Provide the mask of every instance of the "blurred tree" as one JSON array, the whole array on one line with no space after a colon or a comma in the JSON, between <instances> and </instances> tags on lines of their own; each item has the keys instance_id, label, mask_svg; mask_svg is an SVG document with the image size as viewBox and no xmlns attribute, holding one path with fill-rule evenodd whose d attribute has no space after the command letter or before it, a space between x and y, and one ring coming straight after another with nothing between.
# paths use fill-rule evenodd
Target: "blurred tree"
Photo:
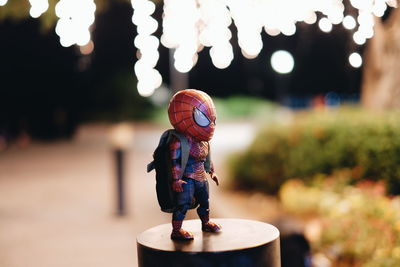
<instances>
[{"instance_id":1,"label":"blurred tree","mask_svg":"<svg viewBox=\"0 0 400 267\"><path fill-rule=\"evenodd\" d=\"M361 91L361 98L363 106L371 109L380 110L396 108L400 108L400 77L399 73L400 63L400 8L393 9L387 20L383 21L379 18L375 18L374 37L369 41L364 55L365 63L363 69L363 75Z\"/></svg>"}]
</instances>

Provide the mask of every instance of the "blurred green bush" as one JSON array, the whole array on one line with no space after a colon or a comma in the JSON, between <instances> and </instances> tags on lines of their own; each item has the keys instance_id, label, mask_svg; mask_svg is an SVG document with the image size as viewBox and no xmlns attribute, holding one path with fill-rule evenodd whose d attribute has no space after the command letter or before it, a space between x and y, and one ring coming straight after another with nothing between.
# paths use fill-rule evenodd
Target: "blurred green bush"
<instances>
[{"instance_id":1,"label":"blurred green bush","mask_svg":"<svg viewBox=\"0 0 400 267\"><path fill-rule=\"evenodd\" d=\"M366 267L391 266L399 266L400 258L400 196L391 198L384 195L384 185L380 182L362 182L354 186L348 185L351 175L351 171L340 171L329 177L320 175L307 185L302 181L294 179L286 182L280 190L280 197L283 208L287 211L303 218L305 223L304 227L306 237L311 243L313 254L323 254L333 262L331 266L362 266Z\"/></svg>"},{"instance_id":2,"label":"blurred green bush","mask_svg":"<svg viewBox=\"0 0 400 267\"><path fill-rule=\"evenodd\" d=\"M264 120L272 119L277 109L277 105L272 102L267 101L259 98L246 96L237 95L224 98L213 98L217 111L218 116L217 120L226 121L241 119Z\"/></svg>"},{"instance_id":3,"label":"blurred green bush","mask_svg":"<svg viewBox=\"0 0 400 267\"><path fill-rule=\"evenodd\" d=\"M385 180L389 194L400 194L400 112L373 113L357 108L348 107L334 110L316 110L297 113L290 122L280 123L269 123L258 135L250 147L245 151L232 157L229 162L232 177L239 186L261 189L268 193L275 194L286 180L292 178L301 178L305 180L318 173L329 174L338 169L351 168L353 181L362 179Z\"/></svg>"}]
</instances>

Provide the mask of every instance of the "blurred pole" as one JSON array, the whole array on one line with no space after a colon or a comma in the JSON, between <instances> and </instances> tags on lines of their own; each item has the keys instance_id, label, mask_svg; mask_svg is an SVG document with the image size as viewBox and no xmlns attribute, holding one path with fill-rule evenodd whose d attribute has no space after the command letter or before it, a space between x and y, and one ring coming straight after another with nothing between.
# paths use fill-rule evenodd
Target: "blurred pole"
<instances>
[{"instance_id":1,"label":"blurred pole","mask_svg":"<svg viewBox=\"0 0 400 267\"><path fill-rule=\"evenodd\" d=\"M121 149L117 148L114 151L115 163L116 177L117 201L117 214L118 216L122 216L126 214L125 205L125 184L124 169L124 165L125 151Z\"/></svg>"},{"instance_id":2,"label":"blurred pole","mask_svg":"<svg viewBox=\"0 0 400 267\"><path fill-rule=\"evenodd\" d=\"M125 191L126 187L125 185L126 181L125 176L125 160L127 152L133 141L133 136L134 132L132 126L126 123L120 123L113 126L110 133L110 139L112 147L113 159L115 167L115 176L116 198L116 215L121 216L126 215L126 195Z\"/></svg>"},{"instance_id":3,"label":"blurred pole","mask_svg":"<svg viewBox=\"0 0 400 267\"><path fill-rule=\"evenodd\" d=\"M170 89L171 87L173 93L175 93L181 90L186 89L189 87L189 77L188 73L182 73L176 70L174 63L175 59L174 58L174 53L175 49L169 49L169 61L170 81Z\"/></svg>"}]
</instances>

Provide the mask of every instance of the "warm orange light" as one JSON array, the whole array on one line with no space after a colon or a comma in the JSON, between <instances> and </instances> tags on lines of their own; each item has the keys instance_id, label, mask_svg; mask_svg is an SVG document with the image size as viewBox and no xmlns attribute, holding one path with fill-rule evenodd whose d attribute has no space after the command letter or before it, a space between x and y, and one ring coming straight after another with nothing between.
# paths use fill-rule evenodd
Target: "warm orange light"
<instances>
[{"instance_id":1,"label":"warm orange light","mask_svg":"<svg viewBox=\"0 0 400 267\"><path fill-rule=\"evenodd\" d=\"M83 46L79 46L79 51L80 49L81 54L86 55L88 55L92 53L94 49L94 43L91 39L87 44Z\"/></svg>"}]
</instances>

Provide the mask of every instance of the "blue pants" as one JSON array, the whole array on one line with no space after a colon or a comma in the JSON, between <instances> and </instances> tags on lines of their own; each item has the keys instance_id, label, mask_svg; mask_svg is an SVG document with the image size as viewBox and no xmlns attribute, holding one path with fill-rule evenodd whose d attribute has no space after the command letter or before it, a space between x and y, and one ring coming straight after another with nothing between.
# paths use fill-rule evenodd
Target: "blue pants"
<instances>
[{"instance_id":1,"label":"blue pants","mask_svg":"<svg viewBox=\"0 0 400 267\"><path fill-rule=\"evenodd\" d=\"M193 179L187 178L183 178L182 180L188 183L182 185L183 189L183 192L176 192L176 206L173 213L173 220L180 220L178 221L184 220L187 211L190 207L194 197L199 205L197 209L198 216L209 215L209 186L207 180L202 181L198 181Z\"/></svg>"}]
</instances>

